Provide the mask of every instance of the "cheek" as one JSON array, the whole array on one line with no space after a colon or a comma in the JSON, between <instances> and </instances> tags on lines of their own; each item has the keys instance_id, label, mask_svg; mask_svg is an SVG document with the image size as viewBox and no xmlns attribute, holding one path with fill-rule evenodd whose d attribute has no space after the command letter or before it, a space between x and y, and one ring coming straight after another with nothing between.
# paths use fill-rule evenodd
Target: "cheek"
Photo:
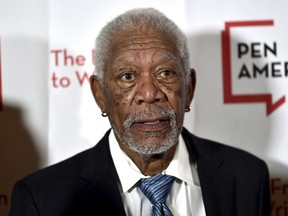
<instances>
[{"instance_id":1,"label":"cheek","mask_svg":"<svg viewBox=\"0 0 288 216\"><path fill-rule=\"evenodd\" d=\"M107 103L108 109L114 112L122 112L119 110L125 110L125 108L129 106L132 96L127 92L117 89L118 88L116 88L110 87L105 89L108 90L108 89L110 90L105 92L108 94L105 94Z\"/></svg>"},{"instance_id":2,"label":"cheek","mask_svg":"<svg viewBox=\"0 0 288 216\"><path fill-rule=\"evenodd\" d=\"M184 96L184 92L180 85L174 85L170 87L168 86L164 87L162 91L164 92L169 102L170 101L176 101L174 102L178 101L178 102L182 100Z\"/></svg>"},{"instance_id":3,"label":"cheek","mask_svg":"<svg viewBox=\"0 0 288 216\"><path fill-rule=\"evenodd\" d=\"M179 120L182 118L185 107L185 103L186 99L184 88L183 88L179 86L175 86L171 87L166 87L165 92L166 97L168 102L172 108L176 113L177 114L177 118L181 118L177 120Z\"/></svg>"}]
</instances>

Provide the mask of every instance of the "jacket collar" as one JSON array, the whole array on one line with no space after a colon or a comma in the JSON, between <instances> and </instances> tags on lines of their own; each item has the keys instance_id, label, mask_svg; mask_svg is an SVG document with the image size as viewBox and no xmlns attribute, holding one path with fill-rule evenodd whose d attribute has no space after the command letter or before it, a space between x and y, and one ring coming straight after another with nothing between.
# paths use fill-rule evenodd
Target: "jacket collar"
<instances>
[{"instance_id":1,"label":"jacket collar","mask_svg":"<svg viewBox=\"0 0 288 216\"><path fill-rule=\"evenodd\" d=\"M219 145L212 141L210 141L196 137L187 130L183 128L182 134L186 144L188 150L192 156L196 163L201 187L206 213L207 216L233 216L235 208L233 206L234 197L235 195L234 190L234 186L235 182L233 177L226 175L222 168L226 162L226 158L221 152Z\"/></svg>"},{"instance_id":2,"label":"jacket collar","mask_svg":"<svg viewBox=\"0 0 288 216\"><path fill-rule=\"evenodd\" d=\"M234 186L235 182L233 178L225 173L221 168L226 162L225 157L218 148L220 145L214 145L214 142L199 138L190 133L187 129L183 128L182 133L185 142L189 153L196 162L205 207L206 215L209 216L234 216L234 211L233 202L235 197L234 190ZM82 194L88 194L89 199L85 198L85 200L93 200L93 203L100 203L105 208L110 208L112 215L125 215L125 211L122 202L118 187L119 180L110 152L108 141L108 137L111 130L110 128L99 142L90 152L85 165L83 167L81 174L82 178L91 183ZM87 208L89 201L84 208L89 209L93 207L93 204ZM97 210L98 214L100 209L96 209Z\"/></svg>"},{"instance_id":3,"label":"jacket collar","mask_svg":"<svg viewBox=\"0 0 288 216\"><path fill-rule=\"evenodd\" d=\"M85 213L90 213L87 215L97 215L100 211L105 212L105 215L117 215L122 216L126 215L122 202L122 199L119 191L118 184L119 180L118 177L109 148L108 137L111 130L110 128L96 146L92 148L83 167L81 171L81 177L86 181L86 185L82 192L83 196L81 198L83 205L82 209L85 209Z\"/></svg>"}]
</instances>

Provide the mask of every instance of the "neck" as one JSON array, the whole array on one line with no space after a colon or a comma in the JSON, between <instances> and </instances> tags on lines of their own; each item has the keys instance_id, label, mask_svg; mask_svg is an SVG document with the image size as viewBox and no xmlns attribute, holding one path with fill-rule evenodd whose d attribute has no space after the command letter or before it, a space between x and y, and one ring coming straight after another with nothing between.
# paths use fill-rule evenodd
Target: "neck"
<instances>
[{"instance_id":1,"label":"neck","mask_svg":"<svg viewBox=\"0 0 288 216\"><path fill-rule=\"evenodd\" d=\"M120 146L120 147L136 165L142 173L146 176L151 176L156 174L161 173L166 169L172 160L174 156L176 149L177 144L172 147L166 152L161 154L146 156L139 155L139 154L134 152L125 146L121 145Z\"/></svg>"}]
</instances>

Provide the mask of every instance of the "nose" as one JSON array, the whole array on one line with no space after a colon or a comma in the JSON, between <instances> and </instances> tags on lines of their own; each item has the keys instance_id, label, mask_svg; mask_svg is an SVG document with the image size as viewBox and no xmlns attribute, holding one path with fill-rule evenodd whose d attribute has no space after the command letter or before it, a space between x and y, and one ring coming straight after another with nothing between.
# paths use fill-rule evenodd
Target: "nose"
<instances>
[{"instance_id":1,"label":"nose","mask_svg":"<svg viewBox=\"0 0 288 216\"><path fill-rule=\"evenodd\" d=\"M143 75L139 81L139 83L135 97L136 104L141 105L139 104L145 103L150 104L164 101L165 99L165 95L163 91L161 90L160 85L158 81L153 75L149 74L150 75Z\"/></svg>"}]
</instances>

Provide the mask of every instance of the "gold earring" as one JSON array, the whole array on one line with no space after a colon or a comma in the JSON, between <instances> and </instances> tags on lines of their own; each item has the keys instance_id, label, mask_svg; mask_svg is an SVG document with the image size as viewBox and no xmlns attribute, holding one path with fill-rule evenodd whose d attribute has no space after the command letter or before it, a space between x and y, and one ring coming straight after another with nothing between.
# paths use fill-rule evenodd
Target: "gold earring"
<instances>
[{"instance_id":1,"label":"gold earring","mask_svg":"<svg viewBox=\"0 0 288 216\"><path fill-rule=\"evenodd\" d=\"M190 105L188 108L185 108L185 112L189 112L191 109Z\"/></svg>"},{"instance_id":2,"label":"gold earring","mask_svg":"<svg viewBox=\"0 0 288 216\"><path fill-rule=\"evenodd\" d=\"M102 117L107 117L108 116L107 113L102 111L101 113Z\"/></svg>"}]
</instances>

